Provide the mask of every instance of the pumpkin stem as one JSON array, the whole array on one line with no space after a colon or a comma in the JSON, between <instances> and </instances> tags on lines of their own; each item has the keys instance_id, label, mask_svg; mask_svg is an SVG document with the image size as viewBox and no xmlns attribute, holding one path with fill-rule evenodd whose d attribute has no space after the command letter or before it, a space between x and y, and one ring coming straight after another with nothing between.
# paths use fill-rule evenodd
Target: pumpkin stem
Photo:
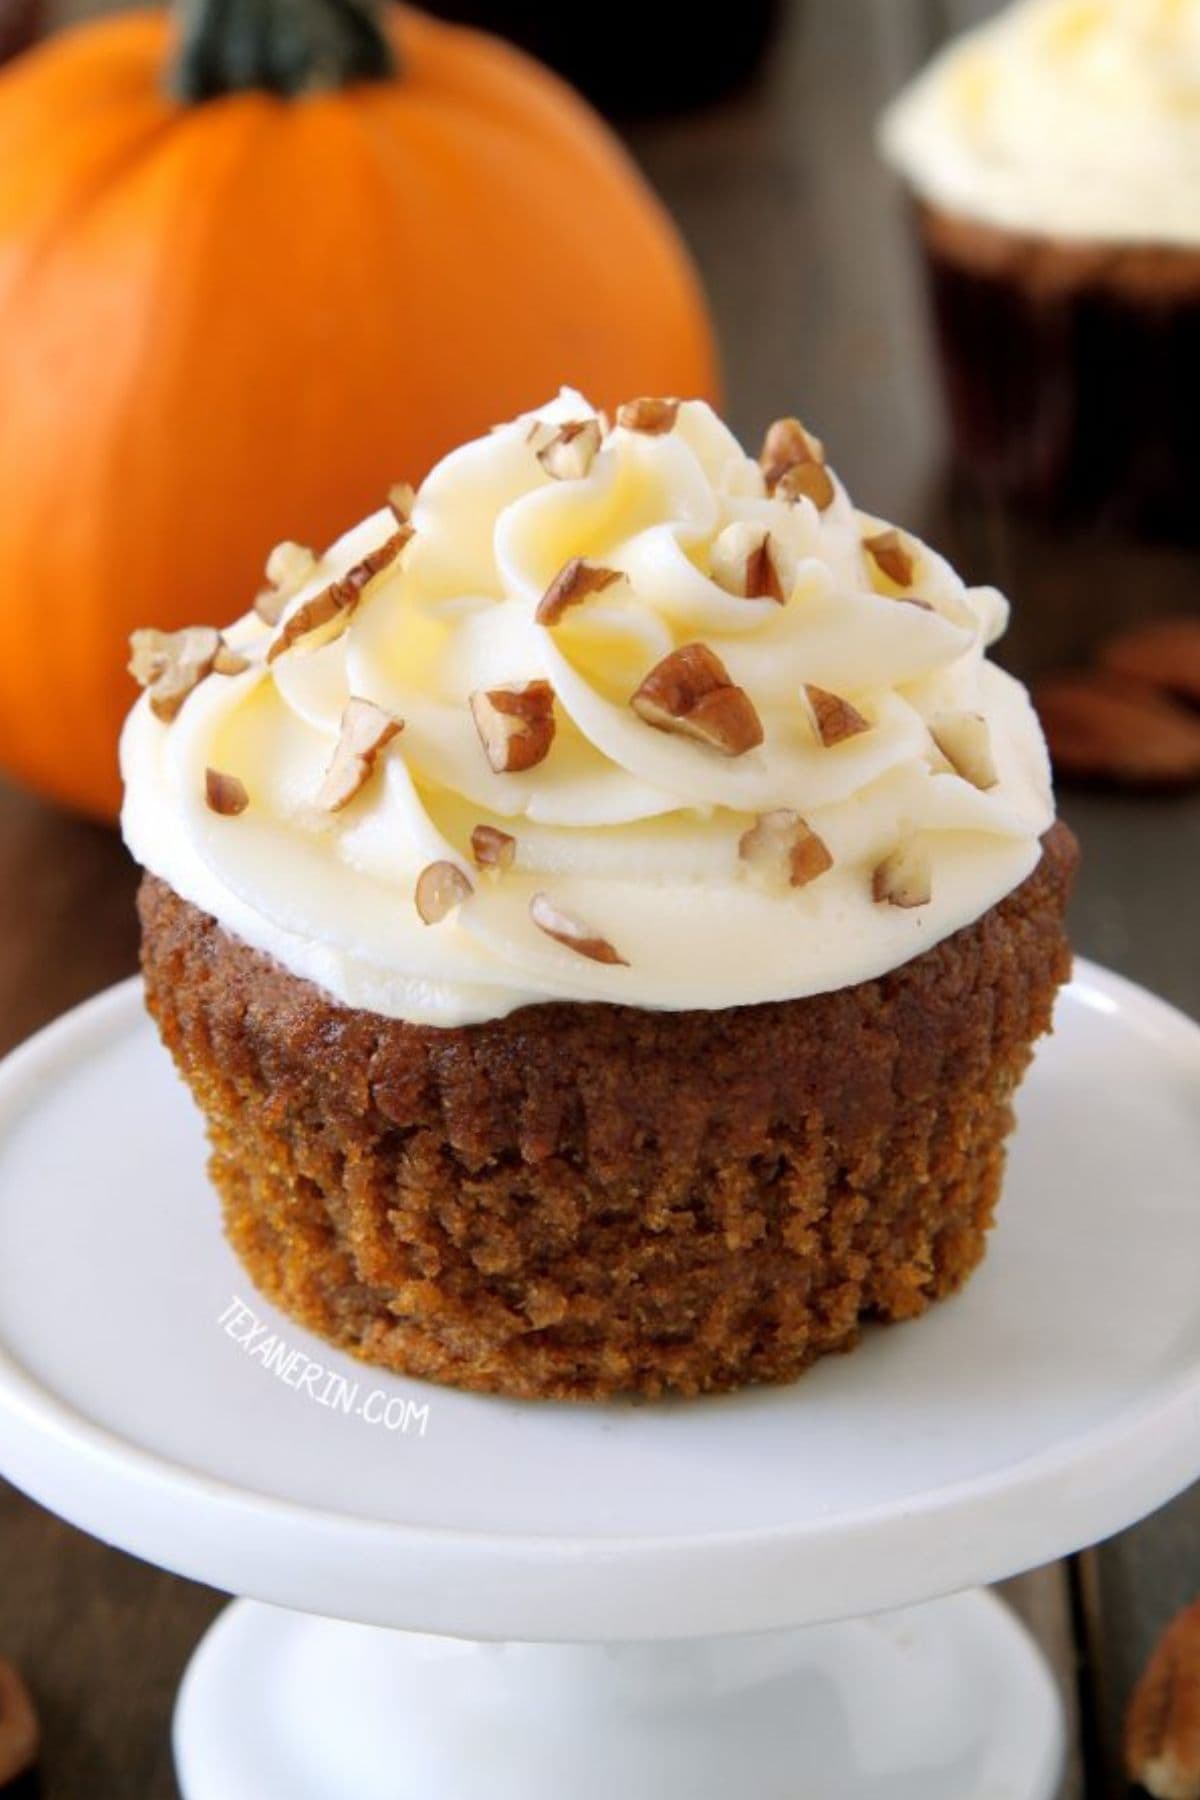
<instances>
[{"instance_id":1,"label":"pumpkin stem","mask_svg":"<svg viewBox=\"0 0 1200 1800\"><path fill-rule=\"evenodd\" d=\"M285 98L340 88L354 82L391 79L397 70L392 47L381 21L377 0L176 0L182 34L169 79L170 90L179 98L193 103L247 88L262 89Z\"/></svg>"}]
</instances>

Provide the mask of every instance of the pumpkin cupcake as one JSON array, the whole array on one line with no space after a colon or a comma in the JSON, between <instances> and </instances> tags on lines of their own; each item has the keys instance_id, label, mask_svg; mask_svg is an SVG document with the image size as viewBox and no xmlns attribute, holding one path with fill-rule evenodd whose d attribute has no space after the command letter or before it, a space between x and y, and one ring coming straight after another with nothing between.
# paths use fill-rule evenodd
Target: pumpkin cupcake
<instances>
[{"instance_id":1,"label":"pumpkin cupcake","mask_svg":"<svg viewBox=\"0 0 1200 1800\"><path fill-rule=\"evenodd\" d=\"M517 1397L689 1394L793 1377L820 1354L852 1346L865 1319L908 1319L960 1285L979 1260L999 1190L1012 1096L1070 965L1062 921L1075 848L1053 813L1045 748L1025 691L985 656L1007 613L994 589L969 589L930 548L853 508L815 437L789 418L750 459L704 403L640 399L607 421L571 393L458 451L318 558L293 544L275 549L255 608L227 631L137 635L133 667L147 687L122 738L126 839L142 865L143 959L149 1008L206 1117L229 1237L262 1292L329 1341L396 1371Z\"/></svg>"},{"instance_id":2,"label":"pumpkin cupcake","mask_svg":"<svg viewBox=\"0 0 1200 1800\"><path fill-rule=\"evenodd\" d=\"M1078 516L1188 539L1200 535L1200 431L1194 398L1200 375L1200 0L1027 0L951 44L891 107L881 123L883 149L911 192L927 264L957 458L984 488L1056 516Z\"/></svg>"}]
</instances>

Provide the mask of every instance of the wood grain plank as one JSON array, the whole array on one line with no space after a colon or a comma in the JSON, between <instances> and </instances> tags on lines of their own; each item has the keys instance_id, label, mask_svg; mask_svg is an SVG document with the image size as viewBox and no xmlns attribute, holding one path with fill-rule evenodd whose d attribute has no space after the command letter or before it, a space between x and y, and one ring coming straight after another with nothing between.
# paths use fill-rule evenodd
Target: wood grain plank
<instances>
[{"instance_id":1,"label":"wood grain plank","mask_svg":"<svg viewBox=\"0 0 1200 1800\"><path fill-rule=\"evenodd\" d=\"M1076 1647L1072 1599L1067 1564L1059 1563L1025 1573L999 1585L996 1590L1021 1618L1039 1644L1055 1676L1066 1721L1068 1753L1058 1800L1095 1800L1086 1789L1080 1732L1079 1686L1080 1670Z\"/></svg>"},{"instance_id":2,"label":"wood grain plank","mask_svg":"<svg viewBox=\"0 0 1200 1800\"><path fill-rule=\"evenodd\" d=\"M83 1536L0 1484L0 1653L14 1658L28 1676L38 1707L45 1735L39 1793L49 1800L176 1800L169 1735L175 1693L191 1648L224 1602L222 1597L149 1567Z\"/></svg>"},{"instance_id":3,"label":"wood grain plank","mask_svg":"<svg viewBox=\"0 0 1200 1800\"><path fill-rule=\"evenodd\" d=\"M88 995L133 972L137 964L137 929L132 904L139 874L113 831L59 812L0 781L0 1054Z\"/></svg>"}]
</instances>

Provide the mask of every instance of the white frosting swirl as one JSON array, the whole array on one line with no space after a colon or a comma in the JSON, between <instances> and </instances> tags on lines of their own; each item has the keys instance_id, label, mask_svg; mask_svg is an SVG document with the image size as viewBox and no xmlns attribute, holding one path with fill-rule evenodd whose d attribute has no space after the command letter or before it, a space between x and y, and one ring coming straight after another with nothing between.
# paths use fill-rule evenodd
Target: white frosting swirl
<instances>
[{"instance_id":1,"label":"white frosting swirl","mask_svg":"<svg viewBox=\"0 0 1200 1800\"><path fill-rule=\"evenodd\" d=\"M952 42L886 112L880 129L884 151L918 195L946 210L1009 229L1071 239L1187 245L1200 243L1200 0L1023 0L983 27Z\"/></svg>"},{"instance_id":2,"label":"white frosting swirl","mask_svg":"<svg viewBox=\"0 0 1200 1800\"><path fill-rule=\"evenodd\" d=\"M551 479L530 445L531 414L452 454L431 473L415 500L414 535L399 559L373 581L343 636L265 660L274 631L251 612L226 635L252 666L203 680L168 725L140 700L123 735L124 835L137 859L237 935L350 1005L417 1022L452 1025L493 1018L531 1001L601 999L657 1008L711 1008L812 994L884 973L975 919L1032 871L1053 812L1044 744L1024 689L984 658L1007 613L994 589L967 589L939 557L912 539L913 589L929 606L906 604L861 547L881 523L854 511L839 484L829 508L767 497L762 473L703 403L690 402L664 436L614 428L583 478ZM736 757L647 725L628 704L644 675L675 647L701 641L751 697L766 732L763 746ZM467 704L473 691L533 679L553 685L558 731L547 759L522 774L492 772ZM320 813L314 805L349 696L370 700L405 722L361 792L342 812ZM798 812L833 855L833 867L805 887L770 887L739 854L739 840L764 810ZM713 537L738 519L767 523L787 571L787 603L735 597L708 574ZM947 710L983 715L999 780L984 792L953 772L934 747L926 721ZM932 901L909 910L872 899L872 869L915 832L932 857ZM622 575L547 628L533 614L559 568L582 554ZM384 511L340 539L289 603L285 619L395 529ZM424 925L413 902L420 871L440 859L456 863L475 884L471 898L438 924ZM593 962L538 930L529 913L536 892L584 920L626 963ZM825 749L800 702L805 682L849 698L872 728ZM474 870L468 844L480 822L516 837L516 863L499 876ZM249 804L233 818L205 806L205 768L238 776ZM579 396L567 392L535 416L556 421L593 416Z\"/></svg>"}]
</instances>

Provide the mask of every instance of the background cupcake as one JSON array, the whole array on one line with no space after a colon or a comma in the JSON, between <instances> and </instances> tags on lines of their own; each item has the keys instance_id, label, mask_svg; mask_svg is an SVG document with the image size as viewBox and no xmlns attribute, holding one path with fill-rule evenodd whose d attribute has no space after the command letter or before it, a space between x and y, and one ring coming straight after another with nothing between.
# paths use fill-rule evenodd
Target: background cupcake
<instances>
[{"instance_id":1,"label":"background cupcake","mask_svg":"<svg viewBox=\"0 0 1200 1800\"><path fill-rule=\"evenodd\" d=\"M1056 515L1077 514L1189 538L1199 536L1200 429L1194 399L1200 372L1200 4L1195 0L1028 0L950 45L884 115L881 143L912 195L927 260L956 456L984 487Z\"/></svg>"},{"instance_id":2,"label":"background cupcake","mask_svg":"<svg viewBox=\"0 0 1200 1800\"><path fill-rule=\"evenodd\" d=\"M316 1331L394 1369L522 1396L701 1391L793 1376L817 1355L853 1344L863 1317L908 1318L959 1284L979 1259L999 1187L1010 1099L1069 964L1061 923L1073 852L1053 817L1043 740L1023 689L985 657L1007 614L994 589L968 589L932 550L853 509L812 434L784 419L753 461L702 403L642 400L621 408L613 427L573 393L461 450L317 560L294 545L276 550L258 607L229 632L139 637L134 667L149 687L123 738L126 839L146 870L143 956L150 1007L207 1117L230 1236L260 1287Z\"/></svg>"}]
</instances>

